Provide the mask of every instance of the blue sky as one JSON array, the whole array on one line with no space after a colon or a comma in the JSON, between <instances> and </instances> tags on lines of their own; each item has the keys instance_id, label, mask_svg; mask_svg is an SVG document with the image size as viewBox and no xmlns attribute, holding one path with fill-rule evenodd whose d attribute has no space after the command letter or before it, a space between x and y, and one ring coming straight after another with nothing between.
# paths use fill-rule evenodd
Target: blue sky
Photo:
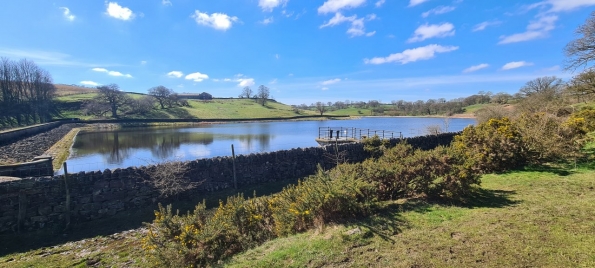
<instances>
[{"instance_id":1,"label":"blue sky","mask_svg":"<svg viewBox=\"0 0 595 268\"><path fill-rule=\"evenodd\" d=\"M72 0L21 0L3 2L0 6L0 56L16 60L24 58L30 59L51 73L55 83L93 86L116 83L125 91L146 92L151 87L163 85L179 93L209 92L216 97L237 97L244 86L267 85L275 99L288 104L308 104L318 101L360 101L377 100L385 103L401 99L410 101L443 98L449 100L483 91L515 93L526 81L551 74L568 80L574 74L564 71L564 46L577 35L573 34L595 8L595 0L492 1L480 0L239 0L202 1L194 0L121 0L116 1Z\"/></svg>"}]
</instances>

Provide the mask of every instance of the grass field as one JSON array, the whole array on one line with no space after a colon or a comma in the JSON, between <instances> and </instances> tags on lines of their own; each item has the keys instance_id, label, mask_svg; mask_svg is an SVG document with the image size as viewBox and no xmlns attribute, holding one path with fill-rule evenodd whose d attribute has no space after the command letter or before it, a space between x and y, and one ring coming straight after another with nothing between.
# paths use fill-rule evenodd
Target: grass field
<instances>
[{"instance_id":1,"label":"grass field","mask_svg":"<svg viewBox=\"0 0 595 268\"><path fill-rule=\"evenodd\" d=\"M330 225L322 229L271 241L220 264L227 267L457 267L595 267L595 175L595 162L590 167L576 170L551 168L547 169L515 171L510 173L485 175L482 179L482 189L464 206L431 203L415 200L401 200L383 203L382 208L378 214L363 220L345 224ZM125 267L151 267L153 262L141 254L140 241L146 231L142 228L110 235L97 235L45 247L34 247L19 253L8 253L0 258L0 267L28 267L69 266L84 267L88 265ZM248 189L260 192L262 188ZM138 220L146 218L133 215Z\"/></svg>"}]
</instances>

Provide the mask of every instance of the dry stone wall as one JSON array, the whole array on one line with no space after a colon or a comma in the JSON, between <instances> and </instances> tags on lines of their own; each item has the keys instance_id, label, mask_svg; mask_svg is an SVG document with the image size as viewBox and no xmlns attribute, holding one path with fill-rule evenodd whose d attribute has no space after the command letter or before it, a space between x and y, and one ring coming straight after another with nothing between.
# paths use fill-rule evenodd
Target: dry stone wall
<instances>
[{"instance_id":1,"label":"dry stone wall","mask_svg":"<svg viewBox=\"0 0 595 268\"><path fill-rule=\"evenodd\" d=\"M148 171L155 166L150 166L70 174L50 177L34 178L0 182L0 233L13 232L20 232L46 228L63 228L68 221L72 225L82 222L111 216L123 211L136 209L164 201L149 181ZM294 179L306 177L315 173L318 165L331 169L335 162L332 158L335 152L335 146L303 148L266 153L237 156L235 162L238 187L286 179ZM202 182L198 187L181 195L191 195L233 187L233 163L231 157L218 157L216 158L196 160L182 163L188 167L185 177L194 182ZM408 139L409 143L417 147L428 149L441 144L449 144L454 134L445 134L438 136L430 136ZM338 145L338 150L346 153L349 162L361 162L369 156L364 150L362 143ZM397 143L398 139L391 142Z\"/></svg>"}]
</instances>

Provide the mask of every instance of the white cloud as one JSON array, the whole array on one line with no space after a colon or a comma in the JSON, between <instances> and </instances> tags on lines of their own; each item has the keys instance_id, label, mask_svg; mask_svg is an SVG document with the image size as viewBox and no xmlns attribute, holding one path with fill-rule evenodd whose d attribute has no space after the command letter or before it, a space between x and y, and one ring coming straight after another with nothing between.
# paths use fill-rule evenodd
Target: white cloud
<instances>
[{"instance_id":1,"label":"white cloud","mask_svg":"<svg viewBox=\"0 0 595 268\"><path fill-rule=\"evenodd\" d=\"M519 61L515 62L510 62L505 64L501 69L504 70L509 70L518 68L522 67L529 66L533 65L533 63L522 61Z\"/></svg>"},{"instance_id":2,"label":"white cloud","mask_svg":"<svg viewBox=\"0 0 595 268\"><path fill-rule=\"evenodd\" d=\"M270 12L275 8L281 5L281 6L285 6L287 4L288 0L259 0L259 7L261 7L263 11L267 11Z\"/></svg>"},{"instance_id":3,"label":"white cloud","mask_svg":"<svg viewBox=\"0 0 595 268\"><path fill-rule=\"evenodd\" d=\"M124 74L120 72L114 71L109 71L108 74L109 75L111 76L122 77L132 78L132 75L128 74Z\"/></svg>"},{"instance_id":4,"label":"white cloud","mask_svg":"<svg viewBox=\"0 0 595 268\"><path fill-rule=\"evenodd\" d=\"M483 22L478 24L474 26L473 30L472 30L473 32L482 31L486 29L487 27L497 25L501 23L500 21L485 21Z\"/></svg>"},{"instance_id":5,"label":"white cloud","mask_svg":"<svg viewBox=\"0 0 595 268\"><path fill-rule=\"evenodd\" d=\"M147 61L144 61L144 60L139 63L142 65L146 65L147 63Z\"/></svg>"},{"instance_id":6,"label":"white cloud","mask_svg":"<svg viewBox=\"0 0 595 268\"><path fill-rule=\"evenodd\" d=\"M371 36L375 35L376 31L371 31L373 32L369 32L365 34L367 37L371 37Z\"/></svg>"},{"instance_id":7,"label":"white cloud","mask_svg":"<svg viewBox=\"0 0 595 268\"><path fill-rule=\"evenodd\" d=\"M266 18L262 21L259 22L265 25L269 24L273 22L274 22L274 18L272 17L268 17L270 18Z\"/></svg>"},{"instance_id":8,"label":"white cloud","mask_svg":"<svg viewBox=\"0 0 595 268\"><path fill-rule=\"evenodd\" d=\"M559 17L555 15L545 15L547 16L542 16L537 20L530 23L527 27L525 32L511 35L507 36L501 36L499 44L506 44L527 41L535 39L547 37L548 33L555 28L555 23Z\"/></svg>"},{"instance_id":9,"label":"white cloud","mask_svg":"<svg viewBox=\"0 0 595 268\"><path fill-rule=\"evenodd\" d=\"M63 10L63 15L65 18L66 19L70 21L74 21L76 17L75 15L71 14L70 9L67 7L60 7L59 9Z\"/></svg>"},{"instance_id":10,"label":"white cloud","mask_svg":"<svg viewBox=\"0 0 595 268\"><path fill-rule=\"evenodd\" d=\"M552 6L550 11L553 12L568 11L576 9L583 7L591 6L595 5L595 0L548 0L541 3L547 3L551 5Z\"/></svg>"},{"instance_id":11,"label":"white cloud","mask_svg":"<svg viewBox=\"0 0 595 268\"><path fill-rule=\"evenodd\" d=\"M326 23L320 26L319 28L332 27L341 24L345 22L350 22L351 25L347 32L351 37L360 36L362 35L371 36L375 34L375 31L366 33L364 20L370 21L376 19L377 16L375 14L371 14L364 18L357 18L357 15L346 17L341 14L342 13L337 12L333 18L332 18Z\"/></svg>"},{"instance_id":12,"label":"white cloud","mask_svg":"<svg viewBox=\"0 0 595 268\"><path fill-rule=\"evenodd\" d=\"M334 78L336 79L332 79L321 82L321 85L328 85L335 84L341 81L341 79L339 78Z\"/></svg>"},{"instance_id":13,"label":"white cloud","mask_svg":"<svg viewBox=\"0 0 595 268\"><path fill-rule=\"evenodd\" d=\"M489 64L487 64L483 63L478 65L472 66L464 70L463 69L463 73L469 73L473 72L489 67Z\"/></svg>"},{"instance_id":14,"label":"white cloud","mask_svg":"<svg viewBox=\"0 0 595 268\"><path fill-rule=\"evenodd\" d=\"M195 20L197 24L206 26L211 27L215 29L225 31L232 27L233 23L239 20L236 16L231 17L226 14L220 13L213 13L210 15L206 13L202 13L198 10L195 10L195 13L191 17Z\"/></svg>"},{"instance_id":15,"label":"white cloud","mask_svg":"<svg viewBox=\"0 0 595 268\"><path fill-rule=\"evenodd\" d=\"M172 4L170 0L162 0L162 5L168 6L172 6Z\"/></svg>"},{"instance_id":16,"label":"white cloud","mask_svg":"<svg viewBox=\"0 0 595 268\"><path fill-rule=\"evenodd\" d=\"M179 71L172 71L168 73L167 72L167 76L171 78L180 78L184 75L183 72Z\"/></svg>"},{"instance_id":17,"label":"white cloud","mask_svg":"<svg viewBox=\"0 0 595 268\"><path fill-rule=\"evenodd\" d=\"M271 84L277 84L278 80L278 78L277 80L276 78L272 80L268 83Z\"/></svg>"},{"instance_id":18,"label":"white cloud","mask_svg":"<svg viewBox=\"0 0 595 268\"><path fill-rule=\"evenodd\" d=\"M130 20L134 18L134 14L130 8L120 6L118 3L114 2L109 2L108 4L106 13L110 16L114 18L127 21L128 20Z\"/></svg>"},{"instance_id":19,"label":"white cloud","mask_svg":"<svg viewBox=\"0 0 595 268\"><path fill-rule=\"evenodd\" d=\"M440 6L423 13L422 12L422 17L426 18L427 17L430 15L434 14L435 15L444 14L455 10L456 8L452 6Z\"/></svg>"},{"instance_id":20,"label":"white cloud","mask_svg":"<svg viewBox=\"0 0 595 268\"><path fill-rule=\"evenodd\" d=\"M398 62L404 64L421 60L427 60L435 57L436 53L444 53L454 51L460 47L454 46L444 46L434 44L412 49L408 49L402 52L398 53L392 54L386 57L377 57L370 59L364 59L365 64L381 64L394 62Z\"/></svg>"},{"instance_id":21,"label":"white cloud","mask_svg":"<svg viewBox=\"0 0 595 268\"><path fill-rule=\"evenodd\" d=\"M325 91L329 89L328 87L322 87L321 90Z\"/></svg>"},{"instance_id":22,"label":"white cloud","mask_svg":"<svg viewBox=\"0 0 595 268\"><path fill-rule=\"evenodd\" d=\"M423 3L428 1L430 0L410 0L409 7L412 7Z\"/></svg>"},{"instance_id":23,"label":"white cloud","mask_svg":"<svg viewBox=\"0 0 595 268\"><path fill-rule=\"evenodd\" d=\"M124 74L120 72L116 71L111 71L104 68L93 68L90 70L97 72L101 72L106 73L111 76L119 77L123 77L132 78L132 75L128 74Z\"/></svg>"},{"instance_id":24,"label":"white cloud","mask_svg":"<svg viewBox=\"0 0 595 268\"><path fill-rule=\"evenodd\" d=\"M237 82L239 82L238 87L253 86L255 83L253 78L240 78L242 79L237 79Z\"/></svg>"},{"instance_id":25,"label":"white cloud","mask_svg":"<svg viewBox=\"0 0 595 268\"><path fill-rule=\"evenodd\" d=\"M380 7L384 4L386 0L378 0L375 4L376 7Z\"/></svg>"},{"instance_id":26,"label":"white cloud","mask_svg":"<svg viewBox=\"0 0 595 268\"><path fill-rule=\"evenodd\" d=\"M99 86L100 84L96 82L92 81L81 81L80 84L88 86Z\"/></svg>"},{"instance_id":27,"label":"white cloud","mask_svg":"<svg viewBox=\"0 0 595 268\"><path fill-rule=\"evenodd\" d=\"M223 79L224 82L231 82L234 80L227 78Z\"/></svg>"},{"instance_id":28,"label":"white cloud","mask_svg":"<svg viewBox=\"0 0 595 268\"><path fill-rule=\"evenodd\" d=\"M414 36L407 40L409 43L422 41L430 38L439 37L443 37L452 36L455 34L454 25L450 23L445 23L441 24L434 24L430 25L426 24L420 26L414 31Z\"/></svg>"},{"instance_id":29,"label":"white cloud","mask_svg":"<svg viewBox=\"0 0 595 268\"><path fill-rule=\"evenodd\" d=\"M201 72L196 72L186 75L185 78L187 80L191 80L195 82L201 82L204 80L209 78L208 75L200 73Z\"/></svg>"},{"instance_id":30,"label":"white cloud","mask_svg":"<svg viewBox=\"0 0 595 268\"><path fill-rule=\"evenodd\" d=\"M319 14L323 14L337 12L343 9L347 9L354 8L358 7L366 2L366 0L327 0L323 5L318 8L318 12Z\"/></svg>"}]
</instances>

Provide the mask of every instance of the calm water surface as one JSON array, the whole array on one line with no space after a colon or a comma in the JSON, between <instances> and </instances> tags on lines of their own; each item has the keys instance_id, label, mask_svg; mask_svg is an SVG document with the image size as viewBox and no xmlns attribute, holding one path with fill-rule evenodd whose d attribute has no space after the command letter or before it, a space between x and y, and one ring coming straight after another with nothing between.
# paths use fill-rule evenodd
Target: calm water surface
<instances>
[{"instance_id":1,"label":"calm water surface","mask_svg":"<svg viewBox=\"0 0 595 268\"><path fill-rule=\"evenodd\" d=\"M345 120L266 122L215 124L204 124L182 127L138 128L131 128L115 130L80 132L77 136L73 145L71 153L67 161L69 172L111 169L153 164L170 160L190 160L220 156L230 156L233 143L236 155L318 146L315 140L318 136L319 127L349 127L400 132L406 137L424 135L428 126L437 125L444 127L444 119L440 118L366 117L361 119ZM475 119L450 119L448 125L448 131L459 131L471 124L475 124Z\"/></svg>"}]
</instances>

